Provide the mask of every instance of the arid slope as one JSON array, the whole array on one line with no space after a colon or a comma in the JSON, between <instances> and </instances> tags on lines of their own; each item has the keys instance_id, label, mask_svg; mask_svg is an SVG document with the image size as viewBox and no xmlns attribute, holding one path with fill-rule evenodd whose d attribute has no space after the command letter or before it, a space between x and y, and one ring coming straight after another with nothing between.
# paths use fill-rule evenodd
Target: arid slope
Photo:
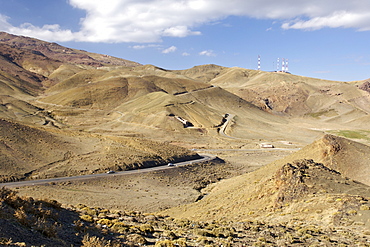
<instances>
[{"instance_id":1,"label":"arid slope","mask_svg":"<svg viewBox=\"0 0 370 247\"><path fill-rule=\"evenodd\" d=\"M303 222L322 223L329 225L338 225L348 222L360 221L359 225L368 225L370 215L368 211L369 205L370 187L349 176L349 175L368 174L368 165L364 163L364 159L359 155L370 147L341 138L330 136L325 136L320 140L287 158L265 166L253 172L219 182L204 191L205 197L201 200L192 204L170 209L164 212L172 216L206 220L210 219L239 220L257 219L281 222L288 221L292 219L298 220ZM334 169L312 160L321 158L318 153L324 150L324 159L332 153L338 169L343 170L342 174ZM349 159L340 160L341 154L355 152L356 155ZM312 159L299 159L308 157ZM357 217L363 214L363 218ZM333 163L328 164L333 167ZM295 159L294 161L286 162Z\"/></svg>"}]
</instances>

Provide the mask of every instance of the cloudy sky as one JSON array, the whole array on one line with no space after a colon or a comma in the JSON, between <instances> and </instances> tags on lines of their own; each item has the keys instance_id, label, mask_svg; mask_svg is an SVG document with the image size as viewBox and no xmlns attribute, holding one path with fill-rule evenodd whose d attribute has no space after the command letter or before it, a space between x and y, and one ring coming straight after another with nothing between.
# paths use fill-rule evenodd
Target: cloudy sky
<instances>
[{"instance_id":1,"label":"cloudy sky","mask_svg":"<svg viewBox=\"0 0 370 247\"><path fill-rule=\"evenodd\" d=\"M235 66L257 70L257 57L261 56L261 69L267 71L277 70L277 58L289 59L289 71L294 74L326 79L346 81L361 80L370 78L370 0L364 0L227 0L62 0L0 0L0 30L19 35L24 35L58 43L65 46L119 57L145 64L151 64L167 69L184 69L203 64L214 64L230 67Z\"/></svg>"}]
</instances>

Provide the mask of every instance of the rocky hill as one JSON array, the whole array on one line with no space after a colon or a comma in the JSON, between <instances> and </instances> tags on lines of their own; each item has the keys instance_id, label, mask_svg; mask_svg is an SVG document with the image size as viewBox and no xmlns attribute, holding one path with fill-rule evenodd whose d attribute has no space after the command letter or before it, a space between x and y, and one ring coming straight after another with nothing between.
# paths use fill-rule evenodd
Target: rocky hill
<instances>
[{"instance_id":1,"label":"rocky hill","mask_svg":"<svg viewBox=\"0 0 370 247\"><path fill-rule=\"evenodd\" d=\"M370 207L369 201L370 187L352 177L348 177L348 173L357 174L367 174L368 165L363 163L360 153L364 150L362 144L357 143L331 136L326 136L289 157L265 166L253 172L229 179L223 180L204 190L204 198L195 203L169 209L163 212L177 218L181 218L202 220L213 219L221 221L231 220L236 221L258 220L269 222L299 225L311 224L326 227L339 227L343 229L366 232L369 227ZM335 152L339 151L348 153L357 150L356 155L351 159L340 160L334 155L333 160L338 161L337 166L343 173L311 159L304 159L294 160L292 158L303 157L303 150L317 149L311 153L305 152L305 156L320 159L317 150L318 142L322 145L319 150L331 150ZM337 150L333 150L333 145L339 147L333 143L339 144L344 142L350 143L354 145L341 146ZM287 164L286 160L293 160ZM333 167L332 163L328 164Z\"/></svg>"},{"instance_id":2,"label":"rocky hill","mask_svg":"<svg viewBox=\"0 0 370 247\"><path fill-rule=\"evenodd\" d=\"M315 159L315 161L323 164L329 168L338 171L344 176L355 180L370 186L370 181L368 175L370 171L370 156L369 158L370 146L345 138L332 135L326 135L303 148L299 151L276 162L280 164L288 162L291 162L296 159L300 159L304 158L309 159Z\"/></svg>"},{"instance_id":3,"label":"rocky hill","mask_svg":"<svg viewBox=\"0 0 370 247\"><path fill-rule=\"evenodd\" d=\"M175 72L191 78L222 87L247 101L252 103L265 111L280 115L285 115L297 117L312 117L326 121L347 121L367 117L369 113L368 107L370 96L366 88L366 82L349 82L347 83L317 79L294 75L286 73L257 71L234 67L230 68L212 65L204 65L185 70Z\"/></svg>"},{"instance_id":4,"label":"rocky hill","mask_svg":"<svg viewBox=\"0 0 370 247\"><path fill-rule=\"evenodd\" d=\"M10 34L4 32L0 32L0 44L4 44L21 51L28 51L36 55L64 63L68 63L98 67L106 65L114 65L134 67L139 65L138 63L119 58L101 54L90 53L90 52L68 48L55 43L51 43L36 39L22 36L18 36ZM25 61L29 60L29 63L35 64L38 62L30 57ZM41 66L40 71L46 71ZM47 64L43 62L44 66Z\"/></svg>"},{"instance_id":5,"label":"rocky hill","mask_svg":"<svg viewBox=\"0 0 370 247\"><path fill-rule=\"evenodd\" d=\"M20 197L13 191L5 189L0 189L0 199L2 210L0 216L0 246L103 246L107 247L130 246L204 246L208 245L221 246L259 246L263 245L284 246L310 246L314 244L329 245L350 245L354 243L365 246L368 240L365 236L354 231L344 232L344 228L331 227L330 229L317 225L308 225L293 223L271 223L255 220L241 222L223 221L202 222L185 219L176 219L156 214L144 214L137 212L111 210L103 208L93 208L80 204L75 207L61 204L53 200L39 200L28 197ZM348 212L353 214L354 210L349 208L346 202ZM362 201L361 208L365 210L366 206Z\"/></svg>"},{"instance_id":6,"label":"rocky hill","mask_svg":"<svg viewBox=\"0 0 370 247\"><path fill-rule=\"evenodd\" d=\"M128 176L114 176L84 181L15 188L18 193L3 189L0 196L0 244L7 246L43 245L58 246L137 246L141 245L172 246L258 246L365 245L369 243L370 195L368 174L370 133L369 108L369 82L337 82L299 76L287 73L258 71L235 67L230 68L214 65L203 65L184 70L168 70L151 65L143 65L123 59L64 47L57 44L0 32L0 181L10 181L101 173L111 170L122 170L142 168L198 158L197 152L210 153L220 158L211 162ZM27 199L27 195L48 200ZM54 201L55 197L64 203L63 207ZM151 211L162 211L158 215Z\"/></svg>"}]
</instances>

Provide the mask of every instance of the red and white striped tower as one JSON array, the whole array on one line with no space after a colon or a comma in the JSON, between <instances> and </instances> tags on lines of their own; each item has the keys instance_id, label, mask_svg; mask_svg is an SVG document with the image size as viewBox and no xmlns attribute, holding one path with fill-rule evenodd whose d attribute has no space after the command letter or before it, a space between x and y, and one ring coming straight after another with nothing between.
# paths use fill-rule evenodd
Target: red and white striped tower
<instances>
[{"instance_id":1,"label":"red and white striped tower","mask_svg":"<svg viewBox=\"0 0 370 247\"><path fill-rule=\"evenodd\" d=\"M285 72L285 60L286 59L282 58L282 72Z\"/></svg>"},{"instance_id":2,"label":"red and white striped tower","mask_svg":"<svg viewBox=\"0 0 370 247\"><path fill-rule=\"evenodd\" d=\"M258 70L260 70L261 66L260 54L259 56L258 54Z\"/></svg>"},{"instance_id":3,"label":"red and white striped tower","mask_svg":"<svg viewBox=\"0 0 370 247\"><path fill-rule=\"evenodd\" d=\"M288 70L288 59L286 59L285 67L285 71L287 74Z\"/></svg>"}]
</instances>

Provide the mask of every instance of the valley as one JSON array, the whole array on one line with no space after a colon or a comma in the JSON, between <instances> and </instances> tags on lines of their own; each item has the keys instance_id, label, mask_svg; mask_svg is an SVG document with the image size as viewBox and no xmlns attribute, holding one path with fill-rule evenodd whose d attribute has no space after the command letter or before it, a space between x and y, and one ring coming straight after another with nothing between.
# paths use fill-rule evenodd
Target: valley
<instances>
[{"instance_id":1,"label":"valley","mask_svg":"<svg viewBox=\"0 0 370 247\"><path fill-rule=\"evenodd\" d=\"M0 187L11 188L13 192L3 191L0 219L23 233L15 236L0 228L0 239L4 239L41 245L53 240L30 241L31 225L31 208L21 218L14 201L30 206L31 200L56 200L60 205L60 213L71 209L75 226L81 224L75 241L82 244L86 224L97 231L96 236L118 241L123 246L139 246L140 241L157 246L156 241L167 241L169 246L310 246L351 246L368 246L370 242L370 165L370 95L368 81L344 82L310 78L287 73L259 71L236 67L228 68L216 65L200 65L186 70L169 70L109 56L63 47L57 44L0 32ZM150 230L139 229L140 222L151 226ZM61 233L64 224L55 220L55 225L59 224ZM119 223L123 226L118 230L112 226ZM101 224L102 219L111 221L110 224ZM150 216L158 221L143 220ZM215 229L223 229L225 233L217 233Z\"/></svg>"}]
</instances>

